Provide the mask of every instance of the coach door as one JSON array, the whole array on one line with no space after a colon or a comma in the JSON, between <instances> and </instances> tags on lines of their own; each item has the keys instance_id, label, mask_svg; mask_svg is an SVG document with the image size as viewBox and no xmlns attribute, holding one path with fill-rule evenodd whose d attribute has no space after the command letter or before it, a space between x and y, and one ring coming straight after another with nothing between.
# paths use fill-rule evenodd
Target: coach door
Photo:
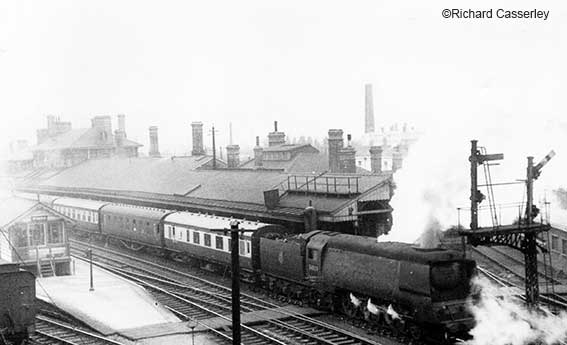
<instances>
[{"instance_id":1,"label":"coach door","mask_svg":"<svg viewBox=\"0 0 567 345\"><path fill-rule=\"evenodd\" d=\"M322 264L323 252L324 248L327 243L327 236L322 235L318 236L312 236L307 245L306 254L306 269L307 275L311 278L316 278L321 276L322 272Z\"/></svg>"}]
</instances>

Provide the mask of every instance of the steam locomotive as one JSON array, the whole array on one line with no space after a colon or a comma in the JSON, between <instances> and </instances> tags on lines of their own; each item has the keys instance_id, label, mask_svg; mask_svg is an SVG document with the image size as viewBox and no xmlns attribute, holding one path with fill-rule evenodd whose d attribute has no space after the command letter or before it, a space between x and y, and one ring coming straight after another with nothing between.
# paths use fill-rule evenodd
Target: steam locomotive
<instances>
[{"instance_id":1,"label":"steam locomotive","mask_svg":"<svg viewBox=\"0 0 567 345\"><path fill-rule=\"evenodd\" d=\"M463 334L472 327L473 320L466 307L471 278L475 270L475 262L464 258L461 252L442 249L419 249L408 244L391 242L380 243L371 238L318 230L300 234L290 234L283 226L242 220L238 226L243 231L239 242L242 279L265 288L280 297L342 312L354 318L363 318L374 324L381 324L419 337L422 330L428 329L440 334ZM217 230L230 229L231 218L185 212L62 197L47 200L54 209L76 220L89 235L121 242L131 249L138 250L144 248L168 254L174 259L199 263L206 268L230 266L230 235Z\"/></svg>"},{"instance_id":2,"label":"steam locomotive","mask_svg":"<svg viewBox=\"0 0 567 345\"><path fill-rule=\"evenodd\" d=\"M17 264L4 264L0 263L0 343L15 344L23 344L28 338L29 334L33 333L35 326L36 305L35 302L35 278L33 274L27 271L20 270Z\"/></svg>"}]
</instances>

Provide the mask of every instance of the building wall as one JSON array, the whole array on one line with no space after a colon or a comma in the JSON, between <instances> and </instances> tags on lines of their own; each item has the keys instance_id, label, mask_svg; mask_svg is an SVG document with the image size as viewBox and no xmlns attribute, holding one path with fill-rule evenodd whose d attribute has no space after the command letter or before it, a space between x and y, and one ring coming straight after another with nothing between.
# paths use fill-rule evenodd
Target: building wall
<instances>
[{"instance_id":1,"label":"building wall","mask_svg":"<svg viewBox=\"0 0 567 345\"><path fill-rule=\"evenodd\" d=\"M563 229L552 228L549 234L549 238L551 242L549 246L552 260L552 264L556 270L561 271L567 276L567 231L561 230Z\"/></svg>"}]
</instances>

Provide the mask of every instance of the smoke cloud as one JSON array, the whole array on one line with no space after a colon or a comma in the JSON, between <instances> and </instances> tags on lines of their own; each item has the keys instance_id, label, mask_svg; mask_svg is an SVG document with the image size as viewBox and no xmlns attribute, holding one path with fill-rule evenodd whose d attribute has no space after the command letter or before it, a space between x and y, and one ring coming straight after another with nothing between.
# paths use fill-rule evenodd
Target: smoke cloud
<instances>
[{"instance_id":1,"label":"smoke cloud","mask_svg":"<svg viewBox=\"0 0 567 345\"><path fill-rule=\"evenodd\" d=\"M480 293L480 298L475 302L471 304L470 308L476 320L476 326L470 332L474 339L461 343L467 345L520 345L536 343L541 344L557 344L567 339L567 313L563 312L557 315L545 310L539 311L528 310L516 297L501 294L496 286L492 285L487 279L478 277L473 282L473 287Z\"/></svg>"},{"instance_id":2,"label":"smoke cloud","mask_svg":"<svg viewBox=\"0 0 567 345\"><path fill-rule=\"evenodd\" d=\"M567 133L567 124L556 120L524 123L516 122L512 127L506 118L488 129L479 125L482 120L459 123L446 123L441 127L427 129L418 142L410 148L409 153L403 163L403 168L394 174L396 189L390 204L393 208L393 227L388 235L379 237L379 241L397 241L409 243L415 243L425 231L445 230L460 223L465 228L470 227L470 164L468 160L470 153L470 140L477 139L479 147L486 147L488 153L504 153L504 160L493 162L499 165L489 167L492 183L507 182L519 182L512 185L495 186L493 190L497 206L495 214L500 224L509 224L515 221L524 211L521 204L526 202L525 183L520 182L526 178L527 156L533 156L535 165L553 148L557 154L541 171L541 175L534 183L534 202L541 210L542 215L549 213L552 221L567 224L567 212L554 191L567 185L562 175L567 169L567 148L563 141ZM480 204L479 219L479 226L489 226L493 225L487 199ZM485 184L484 167L478 166L479 185ZM484 195L488 195L486 187L478 187ZM545 201L549 202L549 212L546 213Z\"/></svg>"}]
</instances>

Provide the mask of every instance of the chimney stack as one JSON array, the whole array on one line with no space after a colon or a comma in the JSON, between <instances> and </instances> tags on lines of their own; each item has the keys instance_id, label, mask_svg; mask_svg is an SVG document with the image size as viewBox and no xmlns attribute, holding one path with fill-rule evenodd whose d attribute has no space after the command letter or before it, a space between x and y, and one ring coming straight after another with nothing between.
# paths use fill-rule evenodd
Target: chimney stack
<instances>
[{"instance_id":1,"label":"chimney stack","mask_svg":"<svg viewBox=\"0 0 567 345\"><path fill-rule=\"evenodd\" d=\"M239 145L227 145L226 148L227 160L227 164L228 168L238 168L239 164L240 164L239 157Z\"/></svg>"},{"instance_id":2,"label":"chimney stack","mask_svg":"<svg viewBox=\"0 0 567 345\"><path fill-rule=\"evenodd\" d=\"M191 122L192 130L192 144L193 146L192 151L192 155L195 156L201 155L205 155L205 153L203 143L203 123L201 122L193 122L192 124Z\"/></svg>"},{"instance_id":3,"label":"chimney stack","mask_svg":"<svg viewBox=\"0 0 567 345\"><path fill-rule=\"evenodd\" d=\"M126 133L125 132L125 115L123 114L119 114L117 115L118 121L118 131Z\"/></svg>"},{"instance_id":4,"label":"chimney stack","mask_svg":"<svg viewBox=\"0 0 567 345\"><path fill-rule=\"evenodd\" d=\"M356 151L351 145L351 135L347 133L347 138L348 146L339 150L339 160L340 168L339 172L344 173L356 173Z\"/></svg>"},{"instance_id":5,"label":"chimney stack","mask_svg":"<svg viewBox=\"0 0 567 345\"><path fill-rule=\"evenodd\" d=\"M112 131L111 116L96 116L91 119L92 128L96 128L99 135L99 140L104 144L111 144L113 139L112 138Z\"/></svg>"},{"instance_id":6,"label":"chimney stack","mask_svg":"<svg viewBox=\"0 0 567 345\"><path fill-rule=\"evenodd\" d=\"M372 88L372 84L366 84L365 87L365 133L372 133L375 131L374 122L373 101Z\"/></svg>"},{"instance_id":7,"label":"chimney stack","mask_svg":"<svg viewBox=\"0 0 567 345\"><path fill-rule=\"evenodd\" d=\"M369 151L370 152L371 164L371 169L372 173L381 173L382 171L382 158L383 150L381 146L372 146Z\"/></svg>"},{"instance_id":8,"label":"chimney stack","mask_svg":"<svg viewBox=\"0 0 567 345\"><path fill-rule=\"evenodd\" d=\"M116 145L119 147L123 145L123 142L125 138L126 140L125 123L125 115L123 114L119 114L117 115L118 121L118 128L115 132L115 137Z\"/></svg>"},{"instance_id":9,"label":"chimney stack","mask_svg":"<svg viewBox=\"0 0 567 345\"><path fill-rule=\"evenodd\" d=\"M254 148L254 166L257 167L261 167L263 164L263 149L260 145L260 140L259 136L256 136L256 145Z\"/></svg>"},{"instance_id":10,"label":"chimney stack","mask_svg":"<svg viewBox=\"0 0 567 345\"><path fill-rule=\"evenodd\" d=\"M274 132L270 132L268 135L268 143L269 147L282 145L285 144L285 133L281 132L278 132L277 123L278 125L277 121L274 121Z\"/></svg>"},{"instance_id":11,"label":"chimney stack","mask_svg":"<svg viewBox=\"0 0 567 345\"><path fill-rule=\"evenodd\" d=\"M160 155L158 143L158 127L156 126L151 126L150 128L149 126L150 147L149 156L152 157L160 157Z\"/></svg>"},{"instance_id":12,"label":"chimney stack","mask_svg":"<svg viewBox=\"0 0 567 345\"><path fill-rule=\"evenodd\" d=\"M403 152L402 148L398 145L399 146L394 147L392 155L392 171L395 172L400 169L402 168L403 156Z\"/></svg>"},{"instance_id":13,"label":"chimney stack","mask_svg":"<svg viewBox=\"0 0 567 345\"><path fill-rule=\"evenodd\" d=\"M343 131L340 129L329 129L328 134L328 140L329 168L330 172L335 173L340 172L340 167L339 152L343 147Z\"/></svg>"}]
</instances>

